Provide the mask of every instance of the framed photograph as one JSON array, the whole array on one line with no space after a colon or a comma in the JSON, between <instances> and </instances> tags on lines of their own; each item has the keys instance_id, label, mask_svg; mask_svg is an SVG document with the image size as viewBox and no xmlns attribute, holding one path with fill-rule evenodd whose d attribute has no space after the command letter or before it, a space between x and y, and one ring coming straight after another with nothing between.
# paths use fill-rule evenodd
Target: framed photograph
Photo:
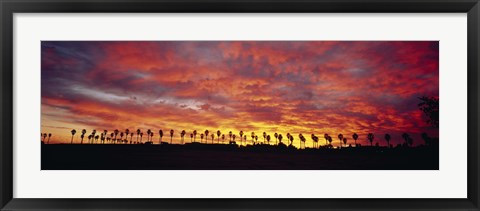
<instances>
[{"instance_id":1,"label":"framed photograph","mask_svg":"<svg viewBox=\"0 0 480 211\"><path fill-rule=\"evenodd\" d=\"M42 210L65 209L104 210L110 209L255 210L292 210L419 209L478 210L478 168L479 6L477 0L457 1L320 1L168 1L51 1L1 1L2 32L1 119L1 210Z\"/></svg>"}]
</instances>

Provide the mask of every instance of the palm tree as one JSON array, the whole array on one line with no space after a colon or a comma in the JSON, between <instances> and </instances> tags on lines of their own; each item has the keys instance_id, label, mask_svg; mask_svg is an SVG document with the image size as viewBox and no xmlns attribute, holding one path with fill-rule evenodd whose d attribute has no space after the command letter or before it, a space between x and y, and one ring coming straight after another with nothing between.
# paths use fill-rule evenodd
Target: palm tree
<instances>
[{"instance_id":1,"label":"palm tree","mask_svg":"<svg viewBox=\"0 0 480 211\"><path fill-rule=\"evenodd\" d=\"M288 134L285 136L287 136L287 140L290 141L291 134L290 133L286 133Z\"/></svg>"},{"instance_id":2,"label":"palm tree","mask_svg":"<svg viewBox=\"0 0 480 211\"><path fill-rule=\"evenodd\" d=\"M208 140L207 142L208 138L209 131L207 130L204 131L205 136L205 140L208 145Z\"/></svg>"},{"instance_id":3,"label":"palm tree","mask_svg":"<svg viewBox=\"0 0 480 211\"><path fill-rule=\"evenodd\" d=\"M151 141L148 139L150 139L150 135L152 132L149 128L147 131L147 142Z\"/></svg>"},{"instance_id":4,"label":"palm tree","mask_svg":"<svg viewBox=\"0 0 480 211\"><path fill-rule=\"evenodd\" d=\"M100 135L96 135L95 138L95 143L98 142L99 136Z\"/></svg>"},{"instance_id":5,"label":"palm tree","mask_svg":"<svg viewBox=\"0 0 480 211\"><path fill-rule=\"evenodd\" d=\"M271 140L270 135L266 135L268 136L266 137L268 145L269 145L270 140L270 138Z\"/></svg>"},{"instance_id":6,"label":"palm tree","mask_svg":"<svg viewBox=\"0 0 480 211\"><path fill-rule=\"evenodd\" d=\"M241 131L239 132L240 138L240 144L241 146L243 142L242 141L243 135L243 131Z\"/></svg>"},{"instance_id":7,"label":"palm tree","mask_svg":"<svg viewBox=\"0 0 480 211\"><path fill-rule=\"evenodd\" d=\"M128 139L128 136L130 132L129 129L125 129L126 139Z\"/></svg>"},{"instance_id":8,"label":"palm tree","mask_svg":"<svg viewBox=\"0 0 480 211\"><path fill-rule=\"evenodd\" d=\"M115 141L116 143L118 132L119 134L119 130L117 129L114 130L115 137Z\"/></svg>"},{"instance_id":9,"label":"palm tree","mask_svg":"<svg viewBox=\"0 0 480 211\"><path fill-rule=\"evenodd\" d=\"M275 131L274 135L275 139L275 145L278 145L278 142L277 144L278 140L277 142L278 139L278 135Z\"/></svg>"},{"instance_id":10,"label":"palm tree","mask_svg":"<svg viewBox=\"0 0 480 211\"><path fill-rule=\"evenodd\" d=\"M294 145L293 144L294 138L291 134L289 138L290 140L290 146Z\"/></svg>"},{"instance_id":11,"label":"palm tree","mask_svg":"<svg viewBox=\"0 0 480 211\"><path fill-rule=\"evenodd\" d=\"M220 134L221 136L221 131L219 130L217 130L217 141L219 144Z\"/></svg>"},{"instance_id":12,"label":"palm tree","mask_svg":"<svg viewBox=\"0 0 480 211\"><path fill-rule=\"evenodd\" d=\"M390 142L391 136L389 134L385 134L385 137L384 137L387 142L387 148L391 147L390 146Z\"/></svg>"},{"instance_id":13,"label":"palm tree","mask_svg":"<svg viewBox=\"0 0 480 211\"><path fill-rule=\"evenodd\" d=\"M405 145L407 146L413 144L413 141L409 135L410 134L404 133L403 132L402 137L405 141Z\"/></svg>"},{"instance_id":14,"label":"palm tree","mask_svg":"<svg viewBox=\"0 0 480 211\"><path fill-rule=\"evenodd\" d=\"M86 130L84 129L82 129L81 142L82 145L83 143L83 139L86 133Z\"/></svg>"},{"instance_id":15,"label":"palm tree","mask_svg":"<svg viewBox=\"0 0 480 211\"><path fill-rule=\"evenodd\" d=\"M161 144L163 137L164 133L163 135L163 130L159 130L160 141L160 145Z\"/></svg>"},{"instance_id":16,"label":"palm tree","mask_svg":"<svg viewBox=\"0 0 480 211\"><path fill-rule=\"evenodd\" d=\"M144 143L142 142L143 136L143 132L141 132L140 135L140 144Z\"/></svg>"},{"instance_id":17,"label":"palm tree","mask_svg":"<svg viewBox=\"0 0 480 211\"><path fill-rule=\"evenodd\" d=\"M344 139L343 134L339 134L338 137L340 141L340 147L341 149L343 139L343 137Z\"/></svg>"},{"instance_id":18,"label":"palm tree","mask_svg":"<svg viewBox=\"0 0 480 211\"><path fill-rule=\"evenodd\" d=\"M324 135L324 137L326 141L326 145L327 145L327 141L329 141L329 136L326 132Z\"/></svg>"},{"instance_id":19,"label":"palm tree","mask_svg":"<svg viewBox=\"0 0 480 211\"><path fill-rule=\"evenodd\" d=\"M130 133L130 144L132 144L132 140L134 133L132 133L134 132Z\"/></svg>"},{"instance_id":20,"label":"palm tree","mask_svg":"<svg viewBox=\"0 0 480 211\"><path fill-rule=\"evenodd\" d=\"M185 129L184 131L183 129L181 132L181 139L183 145L184 143L184 137L186 133Z\"/></svg>"},{"instance_id":21,"label":"palm tree","mask_svg":"<svg viewBox=\"0 0 480 211\"><path fill-rule=\"evenodd\" d=\"M280 134L278 136L279 144L282 143L283 136Z\"/></svg>"},{"instance_id":22,"label":"palm tree","mask_svg":"<svg viewBox=\"0 0 480 211\"><path fill-rule=\"evenodd\" d=\"M332 141L333 141L331 136L326 137L328 138L329 146L330 148L332 145Z\"/></svg>"},{"instance_id":23,"label":"palm tree","mask_svg":"<svg viewBox=\"0 0 480 211\"><path fill-rule=\"evenodd\" d=\"M300 150L302 147L302 141L305 149L305 140L304 136L300 133L299 135L300 143Z\"/></svg>"},{"instance_id":24,"label":"palm tree","mask_svg":"<svg viewBox=\"0 0 480 211\"><path fill-rule=\"evenodd\" d=\"M76 133L76 131L77 130L73 129L72 128L71 135L72 133L71 144L73 144L73 138Z\"/></svg>"},{"instance_id":25,"label":"palm tree","mask_svg":"<svg viewBox=\"0 0 480 211\"><path fill-rule=\"evenodd\" d=\"M93 137L95 136L96 132L96 130L93 130L92 133L92 143L93 141Z\"/></svg>"},{"instance_id":26,"label":"palm tree","mask_svg":"<svg viewBox=\"0 0 480 211\"><path fill-rule=\"evenodd\" d=\"M373 133L369 133L367 136L367 139L370 141L371 145L372 146L373 146L374 134Z\"/></svg>"},{"instance_id":27,"label":"palm tree","mask_svg":"<svg viewBox=\"0 0 480 211\"><path fill-rule=\"evenodd\" d=\"M255 145L255 140L254 142L255 134L254 132L251 132L252 144Z\"/></svg>"},{"instance_id":28,"label":"palm tree","mask_svg":"<svg viewBox=\"0 0 480 211\"><path fill-rule=\"evenodd\" d=\"M343 138L343 143L346 147L347 145L347 138Z\"/></svg>"},{"instance_id":29,"label":"palm tree","mask_svg":"<svg viewBox=\"0 0 480 211\"><path fill-rule=\"evenodd\" d=\"M138 141L141 131L140 129L137 129L136 134L137 132L137 138L136 142L138 145L139 141L139 139Z\"/></svg>"},{"instance_id":30,"label":"palm tree","mask_svg":"<svg viewBox=\"0 0 480 211\"><path fill-rule=\"evenodd\" d=\"M232 138L232 131L229 131L229 138L230 136L229 142L231 142Z\"/></svg>"},{"instance_id":31,"label":"palm tree","mask_svg":"<svg viewBox=\"0 0 480 211\"><path fill-rule=\"evenodd\" d=\"M194 142L196 142L196 138L197 132L195 129L193 132L194 140Z\"/></svg>"},{"instance_id":32,"label":"palm tree","mask_svg":"<svg viewBox=\"0 0 480 211\"><path fill-rule=\"evenodd\" d=\"M255 135L255 142L258 142L258 137L259 136Z\"/></svg>"},{"instance_id":33,"label":"palm tree","mask_svg":"<svg viewBox=\"0 0 480 211\"><path fill-rule=\"evenodd\" d=\"M93 138L92 134L88 136L88 141L90 144L91 139ZM46 134L45 133L45 135L46 135Z\"/></svg>"},{"instance_id":34,"label":"palm tree","mask_svg":"<svg viewBox=\"0 0 480 211\"><path fill-rule=\"evenodd\" d=\"M174 130L172 129L171 128L170 133L171 139L170 144L172 144L173 134L174 136Z\"/></svg>"},{"instance_id":35,"label":"palm tree","mask_svg":"<svg viewBox=\"0 0 480 211\"><path fill-rule=\"evenodd\" d=\"M234 133L232 137L233 138L233 142L232 140L230 144L235 143L235 141L236 135Z\"/></svg>"},{"instance_id":36,"label":"palm tree","mask_svg":"<svg viewBox=\"0 0 480 211\"><path fill-rule=\"evenodd\" d=\"M225 139L225 134L222 134L222 145L224 143Z\"/></svg>"},{"instance_id":37,"label":"palm tree","mask_svg":"<svg viewBox=\"0 0 480 211\"><path fill-rule=\"evenodd\" d=\"M49 144L50 139L52 135L50 132L48 135L48 138L47 143Z\"/></svg>"},{"instance_id":38,"label":"palm tree","mask_svg":"<svg viewBox=\"0 0 480 211\"><path fill-rule=\"evenodd\" d=\"M311 134L311 138L313 142L312 146L313 148L317 148L318 142L318 138L313 134Z\"/></svg>"},{"instance_id":39,"label":"palm tree","mask_svg":"<svg viewBox=\"0 0 480 211\"><path fill-rule=\"evenodd\" d=\"M211 136L211 140L213 145L214 137L215 136L212 132Z\"/></svg>"},{"instance_id":40,"label":"palm tree","mask_svg":"<svg viewBox=\"0 0 480 211\"><path fill-rule=\"evenodd\" d=\"M352 139L353 137L355 144L355 148L357 146L356 142L359 136L357 136L359 135L355 133L352 135Z\"/></svg>"},{"instance_id":41,"label":"palm tree","mask_svg":"<svg viewBox=\"0 0 480 211\"><path fill-rule=\"evenodd\" d=\"M264 141L265 143L266 136L266 132L263 132L263 135Z\"/></svg>"},{"instance_id":42,"label":"palm tree","mask_svg":"<svg viewBox=\"0 0 480 211\"><path fill-rule=\"evenodd\" d=\"M114 138L113 140L114 134L115 133L112 133L110 134L112 142L116 141L115 140Z\"/></svg>"},{"instance_id":43,"label":"palm tree","mask_svg":"<svg viewBox=\"0 0 480 211\"><path fill-rule=\"evenodd\" d=\"M200 134L201 140L201 144L203 142L204 134Z\"/></svg>"},{"instance_id":44,"label":"palm tree","mask_svg":"<svg viewBox=\"0 0 480 211\"><path fill-rule=\"evenodd\" d=\"M190 135L191 139L191 144L192 142L193 136L192 132Z\"/></svg>"},{"instance_id":45,"label":"palm tree","mask_svg":"<svg viewBox=\"0 0 480 211\"><path fill-rule=\"evenodd\" d=\"M120 132L120 135L121 139L119 140L123 140L124 133L122 132Z\"/></svg>"}]
</instances>

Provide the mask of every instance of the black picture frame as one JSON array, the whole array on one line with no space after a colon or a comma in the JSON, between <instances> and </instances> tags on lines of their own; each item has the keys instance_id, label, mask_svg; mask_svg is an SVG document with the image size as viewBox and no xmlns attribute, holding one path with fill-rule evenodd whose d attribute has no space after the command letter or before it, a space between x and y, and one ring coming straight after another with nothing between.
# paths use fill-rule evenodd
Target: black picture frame
<instances>
[{"instance_id":1,"label":"black picture frame","mask_svg":"<svg viewBox=\"0 0 480 211\"><path fill-rule=\"evenodd\" d=\"M0 207L4 210L65 210L69 209L84 210L117 210L121 209L140 210L277 210L370 210L375 209L390 210L479 210L479 164L478 160L479 146L478 104L479 98L479 19L480 8L478 0L341 0L334 1L328 0L235 0L228 1L214 0L89 0L82 1L76 0L71 1L63 0L0 0L1 20L0 26L1 36L0 42L2 53L0 60L1 67L0 86L1 111L0 146ZM153 13L159 12L164 13L200 13L204 12L219 13L239 13L256 12L275 13L279 12L312 13L337 13L341 12L352 13L467 13L468 23L468 164L468 197L464 199L21 199L13 198L13 113L14 109L13 100L13 13L116 13L118 12Z\"/></svg>"}]
</instances>

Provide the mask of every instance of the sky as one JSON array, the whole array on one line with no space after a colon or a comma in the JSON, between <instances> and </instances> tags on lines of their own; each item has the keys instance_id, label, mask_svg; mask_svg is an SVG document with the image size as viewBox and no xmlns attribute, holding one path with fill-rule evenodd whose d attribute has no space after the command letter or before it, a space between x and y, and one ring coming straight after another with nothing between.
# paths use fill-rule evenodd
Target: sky
<instances>
[{"instance_id":1,"label":"sky","mask_svg":"<svg viewBox=\"0 0 480 211\"><path fill-rule=\"evenodd\" d=\"M391 133L393 144L402 143L401 133L410 133L415 144L424 144L419 134L426 131L431 137L438 137L438 131L426 123L424 115L417 107L420 96L439 97L439 47L437 41L116 41L41 41L41 127L42 133L52 133L51 143L70 143L72 129L78 130L73 142L78 143L81 129L86 129L89 135L93 129L100 131L126 130L135 131L140 128L145 134L148 128L156 132L152 140L158 144L158 130L175 130L173 142L178 143L181 130L187 130L187 137L194 129L199 132L220 130L225 134L231 131L238 136L239 131L244 131L250 140L250 133L255 131L261 142L263 131L272 136L276 131L285 137L288 132L294 135L294 145L299 146L299 133L307 137L307 148L312 146L311 133L320 137L320 144L326 144L322 134L329 133L333 138L333 144L338 145L338 134L342 134L348 139L346 144L353 144L352 134L356 132L360 136L356 143L368 145L366 134L374 132L375 142L385 146L384 133Z\"/></svg>"}]
</instances>

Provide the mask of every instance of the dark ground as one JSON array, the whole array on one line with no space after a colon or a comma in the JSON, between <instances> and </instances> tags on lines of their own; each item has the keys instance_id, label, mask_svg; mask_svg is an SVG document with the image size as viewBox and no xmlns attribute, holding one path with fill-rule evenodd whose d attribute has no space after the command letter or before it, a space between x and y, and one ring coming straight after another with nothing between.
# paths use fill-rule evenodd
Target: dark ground
<instances>
[{"instance_id":1,"label":"dark ground","mask_svg":"<svg viewBox=\"0 0 480 211\"><path fill-rule=\"evenodd\" d=\"M41 170L439 170L439 152L438 147L399 148L391 149L372 147L333 149L315 149L299 150L269 146L254 146L239 148L235 145L190 144L182 145L139 145L85 144L81 145L75 144L42 144L41 161Z\"/></svg>"}]
</instances>

